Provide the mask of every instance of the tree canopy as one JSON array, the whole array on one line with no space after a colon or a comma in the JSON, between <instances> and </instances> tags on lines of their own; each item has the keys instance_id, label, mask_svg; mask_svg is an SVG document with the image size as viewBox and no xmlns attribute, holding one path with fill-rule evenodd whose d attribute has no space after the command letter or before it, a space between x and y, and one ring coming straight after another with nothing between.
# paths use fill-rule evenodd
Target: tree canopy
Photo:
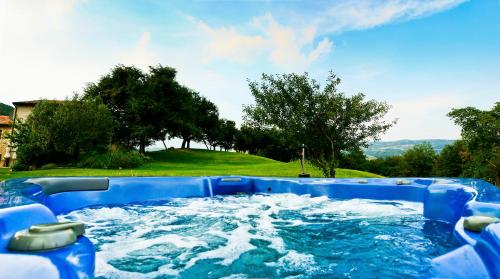
<instances>
[{"instance_id":1,"label":"tree canopy","mask_svg":"<svg viewBox=\"0 0 500 279\"><path fill-rule=\"evenodd\" d=\"M482 177L500 186L500 102L496 102L494 107L490 110L482 110L472 107L467 107L458 109L454 109L448 114L454 121L457 125L461 126L461 132L463 140L469 152L469 163L465 166L464 173L466 176L477 177Z\"/></svg>"},{"instance_id":2,"label":"tree canopy","mask_svg":"<svg viewBox=\"0 0 500 279\"><path fill-rule=\"evenodd\" d=\"M403 163L403 176L423 177L427 177L431 176L434 164L436 158L436 154L431 144L427 142L415 145L410 149L406 150L402 155Z\"/></svg>"},{"instance_id":3,"label":"tree canopy","mask_svg":"<svg viewBox=\"0 0 500 279\"><path fill-rule=\"evenodd\" d=\"M131 147L138 146L141 153L145 153L145 147L155 140L163 140L168 137L181 137L183 141L183 147L188 146L191 140L203 140L206 136L206 132L217 124L218 116L217 107L207 99L190 89L176 82L176 69L159 65L149 68L149 72L145 73L136 67L119 65L111 70L111 72L104 76L96 83L89 84L85 90L85 97L90 98L100 98L109 108L116 122L116 129L113 139L114 143Z\"/></svg>"},{"instance_id":4,"label":"tree canopy","mask_svg":"<svg viewBox=\"0 0 500 279\"><path fill-rule=\"evenodd\" d=\"M271 75L263 74L260 81L249 81L249 86L252 94L255 99L255 105L249 105L244 108L246 125L266 128L275 127L297 142L306 144L307 148L308 159L316 166L320 168L326 177L335 177L335 169L338 165L338 159L341 152L351 150L367 145L370 140L378 140L380 135L385 132L393 125L395 121L387 122L383 118L389 109L388 103L371 100L365 100L365 95L360 93L349 96L337 90L341 80L331 72L323 88L306 73L302 75L296 74Z\"/></svg>"}]
</instances>

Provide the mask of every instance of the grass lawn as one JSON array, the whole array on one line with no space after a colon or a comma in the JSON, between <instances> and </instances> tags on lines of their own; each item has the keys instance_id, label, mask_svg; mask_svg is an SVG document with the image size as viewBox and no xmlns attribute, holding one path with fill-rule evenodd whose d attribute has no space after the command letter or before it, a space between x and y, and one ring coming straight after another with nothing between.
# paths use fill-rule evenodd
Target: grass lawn
<instances>
[{"instance_id":1,"label":"grass lawn","mask_svg":"<svg viewBox=\"0 0 500 279\"><path fill-rule=\"evenodd\" d=\"M240 153L211 151L205 150L183 150L178 149L174 150L149 152L147 155L152 159L149 162L138 168L117 170L113 169L58 168L54 169L12 172L8 169L0 168L0 181L5 179L25 177L42 176L203 176L226 175L264 176L287 177L296 177L300 171L300 162L296 161L295 162L285 163L262 157ZM372 173L347 169L337 169L337 177L341 178L358 177L368 178L369 177L382 177ZM310 165L306 165L306 172L310 173L312 177L322 177L321 172Z\"/></svg>"}]
</instances>

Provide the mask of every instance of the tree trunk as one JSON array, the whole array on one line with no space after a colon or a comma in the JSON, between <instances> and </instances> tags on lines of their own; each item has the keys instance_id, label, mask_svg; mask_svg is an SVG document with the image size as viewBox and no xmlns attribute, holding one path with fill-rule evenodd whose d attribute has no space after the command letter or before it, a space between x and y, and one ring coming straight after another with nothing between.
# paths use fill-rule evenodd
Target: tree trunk
<instances>
[{"instance_id":1,"label":"tree trunk","mask_svg":"<svg viewBox=\"0 0 500 279\"><path fill-rule=\"evenodd\" d=\"M181 149L185 149L186 144L186 140L184 139L183 139L181 147Z\"/></svg>"},{"instance_id":2,"label":"tree trunk","mask_svg":"<svg viewBox=\"0 0 500 279\"><path fill-rule=\"evenodd\" d=\"M191 139L188 139L187 142L187 149L190 149L190 143Z\"/></svg>"},{"instance_id":3,"label":"tree trunk","mask_svg":"<svg viewBox=\"0 0 500 279\"><path fill-rule=\"evenodd\" d=\"M336 171L334 166L331 166L330 170L329 171L329 175L331 178L335 178L336 176Z\"/></svg>"},{"instance_id":4,"label":"tree trunk","mask_svg":"<svg viewBox=\"0 0 500 279\"><path fill-rule=\"evenodd\" d=\"M329 175L331 178L335 178L336 174L335 167L336 165L335 160L336 158L334 142L329 138L328 138L330 142L331 148L331 154L329 170Z\"/></svg>"},{"instance_id":5,"label":"tree trunk","mask_svg":"<svg viewBox=\"0 0 500 279\"><path fill-rule=\"evenodd\" d=\"M496 180L495 185L498 187L500 187L500 169L497 169L496 174Z\"/></svg>"},{"instance_id":6,"label":"tree trunk","mask_svg":"<svg viewBox=\"0 0 500 279\"><path fill-rule=\"evenodd\" d=\"M146 141L145 136L141 136L140 138L139 149L139 153L143 155L145 155L145 153Z\"/></svg>"},{"instance_id":7,"label":"tree trunk","mask_svg":"<svg viewBox=\"0 0 500 279\"><path fill-rule=\"evenodd\" d=\"M168 149L164 140L162 140L162 142L164 146L165 150L169 150Z\"/></svg>"}]
</instances>

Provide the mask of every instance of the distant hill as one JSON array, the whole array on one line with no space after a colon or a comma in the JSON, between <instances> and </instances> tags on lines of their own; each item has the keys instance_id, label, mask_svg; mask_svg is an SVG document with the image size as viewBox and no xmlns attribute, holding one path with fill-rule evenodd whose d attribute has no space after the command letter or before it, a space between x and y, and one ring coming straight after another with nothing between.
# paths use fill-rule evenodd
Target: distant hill
<instances>
[{"instance_id":1,"label":"distant hill","mask_svg":"<svg viewBox=\"0 0 500 279\"><path fill-rule=\"evenodd\" d=\"M424 142L429 142L437 153L441 152L441 151L445 145L451 144L456 140L436 139L426 139L422 140L409 140L387 141L373 142L368 148L364 149L365 154L371 157L375 157L380 158L384 157L401 155L404 151L409 149L413 147L414 145L423 143Z\"/></svg>"},{"instance_id":2,"label":"distant hill","mask_svg":"<svg viewBox=\"0 0 500 279\"><path fill-rule=\"evenodd\" d=\"M14 108L8 105L1 103L0 104L0 115L6 115L12 117L14 109Z\"/></svg>"}]
</instances>

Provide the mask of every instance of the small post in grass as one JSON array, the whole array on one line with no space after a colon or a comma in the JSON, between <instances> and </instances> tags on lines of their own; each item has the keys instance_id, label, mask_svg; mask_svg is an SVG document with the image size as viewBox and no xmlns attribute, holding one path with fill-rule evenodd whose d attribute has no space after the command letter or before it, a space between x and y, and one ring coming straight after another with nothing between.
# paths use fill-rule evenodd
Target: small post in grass
<instances>
[{"instance_id":1,"label":"small post in grass","mask_svg":"<svg viewBox=\"0 0 500 279\"><path fill-rule=\"evenodd\" d=\"M310 174L306 173L305 172L304 166L305 162L305 146L306 145L302 144L302 151L301 162L300 160L301 164L301 167L302 171L299 175L299 177L310 177Z\"/></svg>"}]
</instances>

